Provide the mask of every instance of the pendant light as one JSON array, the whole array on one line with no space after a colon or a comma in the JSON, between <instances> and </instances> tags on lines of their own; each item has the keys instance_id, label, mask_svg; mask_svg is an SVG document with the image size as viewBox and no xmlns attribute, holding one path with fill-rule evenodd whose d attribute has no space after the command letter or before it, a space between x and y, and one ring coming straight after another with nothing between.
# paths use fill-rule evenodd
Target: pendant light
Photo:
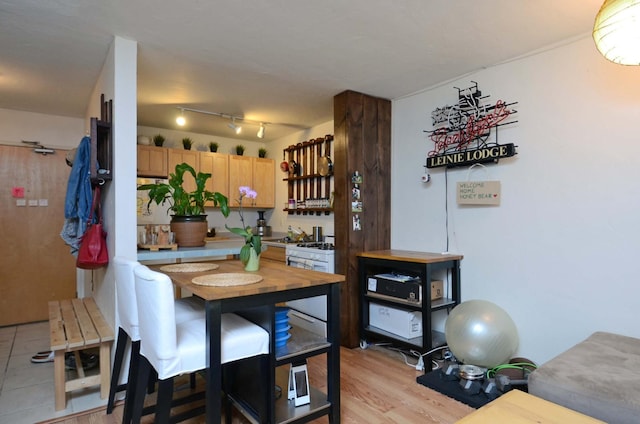
<instances>
[{"instance_id":1,"label":"pendant light","mask_svg":"<svg viewBox=\"0 0 640 424\"><path fill-rule=\"evenodd\" d=\"M613 62L625 65L640 65L640 0L606 0L597 15L594 23L593 37L597 48L604 57Z\"/></svg>"}]
</instances>

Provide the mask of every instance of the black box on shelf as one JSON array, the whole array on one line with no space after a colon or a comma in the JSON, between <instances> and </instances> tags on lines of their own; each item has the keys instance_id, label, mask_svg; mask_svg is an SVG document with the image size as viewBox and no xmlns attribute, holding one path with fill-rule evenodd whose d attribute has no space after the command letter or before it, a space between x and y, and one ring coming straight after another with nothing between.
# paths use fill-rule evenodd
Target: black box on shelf
<instances>
[{"instance_id":1,"label":"black box on shelf","mask_svg":"<svg viewBox=\"0 0 640 424\"><path fill-rule=\"evenodd\" d=\"M404 301L411 303L420 304L422 301L422 286L420 278L412 276L404 275L393 273L383 274L372 275L367 278L367 293Z\"/></svg>"}]
</instances>

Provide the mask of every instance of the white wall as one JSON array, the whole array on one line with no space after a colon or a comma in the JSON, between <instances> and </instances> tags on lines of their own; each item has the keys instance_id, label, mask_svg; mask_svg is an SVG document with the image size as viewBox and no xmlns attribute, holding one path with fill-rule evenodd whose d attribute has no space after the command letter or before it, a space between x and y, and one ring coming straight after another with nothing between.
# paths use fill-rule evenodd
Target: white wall
<instances>
[{"instance_id":1,"label":"white wall","mask_svg":"<svg viewBox=\"0 0 640 424\"><path fill-rule=\"evenodd\" d=\"M640 68L619 66L607 61L598 54L589 36L566 45L477 72L446 84L393 102L392 183L392 248L441 252L447 249L446 219L448 198L449 250L463 254L462 269L462 299L488 299L505 309L516 323L520 336L519 354L541 364L599 329L640 337L637 315L640 297L635 266L640 242L639 153L637 122L640 116ZM492 95L488 102L499 100L516 101L518 123L500 130L500 143L516 143L518 156L487 167L491 178L502 182L502 204L498 207L457 206L455 199L456 182L467 180L467 168L431 169L432 182L426 185L420 182L426 155L433 145L422 131L432 129L430 114L435 108L457 103L457 87L469 87L476 80L483 93ZM484 172L474 170L470 180L485 180Z\"/></svg>"},{"instance_id":2,"label":"white wall","mask_svg":"<svg viewBox=\"0 0 640 424\"><path fill-rule=\"evenodd\" d=\"M191 150L205 151L209 151L209 143L213 141L219 143L218 152L228 154L236 154L235 146L240 144L246 147L244 155L257 157L259 148L264 147L269 150L271 143L265 143L257 138L253 141L242 140L232 137L222 137L190 132L179 129L175 130L143 126L137 126L137 132L139 136L147 136L151 138L159 133L165 137L165 141L163 147L183 149L181 138L187 137L191 138L193 142ZM220 119L214 117L211 119ZM267 157L273 157L271 154ZM230 134L233 131L229 130ZM153 139L150 143L153 144Z\"/></svg>"},{"instance_id":3,"label":"white wall","mask_svg":"<svg viewBox=\"0 0 640 424\"><path fill-rule=\"evenodd\" d=\"M269 150L274 152L269 156L276 159L276 206L272 214L268 214L268 224L272 226L274 231L279 231L283 232L287 231L288 226L295 228L300 228L311 236L313 226L319 226L323 227L323 235L328 236L334 236L334 214L311 215L295 214L290 215L283 210L285 204L288 200L288 184L282 180L288 176L281 171L279 165L282 160L283 149L291 145L310 140L323 137L328 134L334 134L334 124L332 120L324 123L277 140L269 144Z\"/></svg>"},{"instance_id":4,"label":"white wall","mask_svg":"<svg viewBox=\"0 0 640 424\"><path fill-rule=\"evenodd\" d=\"M50 148L70 149L77 147L88 128L88 126L83 119L34 113L0 108L0 143L4 144L21 145L21 140L38 141L43 145Z\"/></svg>"},{"instance_id":5,"label":"white wall","mask_svg":"<svg viewBox=\"0 0 640 424\"><path fill-rule=\"evenodd\" d=\"M110 257L123 256L133 260L137 258L136 237L136 192L135 188L136 168L136 129L137 119L136 98L137 44L133 41L115 36L101 73L95 86L87 112L87 123L90 117L100 116L100 95L104 93L106 101L113 99L113 110L112 133L114 146L113 169L113 180L103 186L102 206L105 223L105 228L108 233L108 247ZM115 281L111 263L108 268L85 273L85 290L94 296L104 315L113 328L117 328L115 305Z\"/></svg>"}]
</instances>

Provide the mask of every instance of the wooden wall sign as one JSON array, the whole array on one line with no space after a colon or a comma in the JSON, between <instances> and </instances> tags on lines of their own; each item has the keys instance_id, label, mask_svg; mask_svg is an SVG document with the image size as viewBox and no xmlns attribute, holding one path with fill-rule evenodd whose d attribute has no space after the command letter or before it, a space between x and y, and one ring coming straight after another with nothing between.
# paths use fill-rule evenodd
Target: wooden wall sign
<instances>
[{"instance_id":1,"label":"wooden wall sign","mask_svg":"<svg viewBox=\"0 0 640 424\"><path fill-rule=\"evenodd\" d=\"M509 103L499 100L494 104L483 104L489 96L483 96L476 83L474 85L465 89L458 89L458 103L454 106L445 106L432 111L432 122L435 130L425 130L434 145L433 149L427 153L425 168L466 166L478 163L498 162L499 159L514 156L517 152L514 143L498 144L498 127L517 123L512 118L517 111L512 108L517 102Z\"/></svg>"},{"instance_id":2,"label":"wooden wall sign","mask_svg":"<svg viewBox=\"0 0 640 424\"><path fill-rule=\"evenodd\" d=\"M456 191L457 201L458 204L474 205L500 205L500 194L501 186L500 181L466 181L464 182L458 182Z\"/></svg>"}]
</instances>

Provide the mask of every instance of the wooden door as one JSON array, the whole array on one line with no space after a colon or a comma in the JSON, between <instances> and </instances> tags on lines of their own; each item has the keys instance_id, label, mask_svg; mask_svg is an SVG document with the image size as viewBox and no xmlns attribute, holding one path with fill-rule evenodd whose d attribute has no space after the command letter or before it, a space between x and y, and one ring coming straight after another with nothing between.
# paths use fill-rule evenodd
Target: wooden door
<instances>
[{"instance_id":1,"label":"wooden door","mask_svg":"<svg viewBox=\"0 0 640 424\"><path fill-rule=\"evenodd\" d=\"M0 182L1 186L0 203L0 316L0 326L46 320L48 316L48 301L73 298L76 294L76 277L75 258L70 254L70 250L59 235L64 222L64 204L70 167L66 165L64 149L46 156L36 153L32 149L18 146L0 146ZM25 196L21 198L15 192L22 188ZM24 200L25 206L17 205Z\"/></svg>"},{"instance_id":2,"label":"wooden door","mask_svg":"<svg viewBox=\"0 0 640 424\"><path fill-rule=\"evenodd\" d=\"M197 173L199 169L199 156L198 152L184 149L168 149L168 174L175 173L175 166L182 163L186 163L192 166ZM184 178L183 187L187 192L195 191L197 187L195 179L188 173L185 173L183 177Z\"/></svg>"},{"instance_id":3,"label":"wooden door","mask_svg":"<svg viewBox=\"0 0 640 424\"><path fill-rule=\"evenodd\" d=\"M263 158L253 158L253 188L257 193L257 197L255 201L255 207L270 208L275 208L275 162L273 159Z\"/></svg>"},{"instance_id":4,"label":"wooden door","mask_svg":"<svg viewBox=\"0 0 640 424\"><path fill-rule=\"evenodd\" d=\"M252 158L250 157L234 155L229 155L229 192L230 206L234 207L238 206L237 200L239 197L239 187L244 186L251 187L253 182L252 162ZM251 203L247 202L243 203L243 207L249 207Z\"/></svg>"},{"instance_id":5,"label":"wooden door","mask_svg":"<svg viewBox=\"0 0 640 424\"><path fill-rule=\"evenodd\" d=\"M147 177L168 178L168 173L167 158L168 156L166 148L152 146L138 145L137 148L137 175L140 177Z\"/></svg>"},{"instance_id":6,"label":"wooden door","mask_svg":"<svg viewBox=\"0 0 640 424\"><path fill-rule=\"evenodd\" d=\"M200 152L200 171L204 173L208 173L213 176L209 179L208 179L205 186L206 190L213 192L218 192L228 197L229 195L229 155L220 153L208 152ZM207 202L205 206L213 206L213 202Z\"/></svg>"}]
</instances>

